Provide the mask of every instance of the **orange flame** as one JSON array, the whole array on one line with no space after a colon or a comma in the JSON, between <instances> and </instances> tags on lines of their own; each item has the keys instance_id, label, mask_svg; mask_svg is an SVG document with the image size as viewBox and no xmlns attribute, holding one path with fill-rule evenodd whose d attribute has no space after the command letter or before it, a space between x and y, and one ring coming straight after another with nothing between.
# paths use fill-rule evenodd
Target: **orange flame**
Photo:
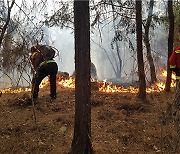
<instances>
[{"instance_id":1,"label":"orange flame","mask_svg":"<svg viewBox=\"0 0 180 154\"><path fill-rule=\"evenodd\" d=\"M126 88L122 86L111 85L113 84L111 83L107 83L106 81L100 82L102 81L95 81L97 82L99 86L99 90L100 92L111 93L138 93L139 89L136 87L130 86ZM75 88L75 78L71 77L67 79L62 78L58 78L57 80L57 84L60 86L67 88ZM164 90L165 88L165 83L163 82L156 82L156 83L151 86L152 87L147 87L146 90L147 93L158 92L160 92ZM5 93L13 93L30 92L31 90L31 88L22 88L14 89L9 88L1 90L0 91L0 92ZM45 86L49 85L49 80L47 79L42 81L39 87L42 88L47 87ZM172 78L171 87L175 87L176 85L176 75L174 74L172 74ZM166 77L167 75L167 71L163 70L161 76Z\"/></svg>"},{"instance_id":2,"label":"orange flame","mask_svg":"<svg viewBox=\"0 0 180 154\"><path fill-rule=\"evenodd\" d=\"M70 79L60 79L62 80L58 81L58 85L60 85L67 88L75 88L75 79L72 77L68 78Z\"/></svg>"},{"instance_id":3,"label":"orange flame","mask_svg":"<svg viewBox=\"0 0 180 154\"><path fill-rule=\"evenodd\" d=\"M1 94L8 93L15 93L26 92L30 92L31 90L31 88L20 88L16 89L9 88L1 90L0 91L3 93Z\"/></svg>"},{"instance_id":4,"label":"orange flame","mask_svg":"<svg viewBox=\"0 0 180 154\"><path fill-rule=\"evenodd\" d=\"M119 92L123 93L121 92L128 93L126 92L131 93L138 93L139 89L131 86L127 88L122 87L118 87L114 85L111 84L113 83L106 83L106 82L105 80L102 84L101 82L101 85L99 89L99 91L109 93ZM147 93L158 92L160 92L164 90L165 88L165 83L163 82L158 82L154 83L151 87L147 87L146 90ZM174 74L172 74L172 78L171 87L175 87L176 85L176 75ZM161 75L161 76L166 77L167 75L167 71L163 70L162 74Z\"/></svg>"},{"instance_id":5,"label":"orange flame","mask_svg":"<svg viewBox=\"0 0 180 154\"><path fill-rule=\"evenodd\" d=\"M118 92L127 93L125 92L133 93L137 93L138 92L138 88L133 88L135 87L130 86L127 88L121 87L123 86L119 87L118 87L114 85L111 84L113 83L106 83L106 81L102 82L104 83L100 82L98 83L100 84L99 91L104 92L111 93Z\"/></svg>"},{"instance_id":6,"label":"orange flame","mask_svg":"<svg viewBox=\"0 0 180 154\"><path fill-rule=\"evenodd\" d=\"M43 80L39 86L39 88L43 88L47 86L49 83L49 79L44 79L46 80Z\"/></svg>"}]
</instances>

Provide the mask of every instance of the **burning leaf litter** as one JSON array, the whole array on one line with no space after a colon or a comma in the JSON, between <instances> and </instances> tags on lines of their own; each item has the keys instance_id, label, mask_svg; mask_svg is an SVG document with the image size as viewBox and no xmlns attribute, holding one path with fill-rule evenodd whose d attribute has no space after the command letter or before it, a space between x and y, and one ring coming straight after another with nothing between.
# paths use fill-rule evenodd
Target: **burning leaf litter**
<instances>
[{"instance_id":1,"label":"burning leaf litter","mask_svg":"<svg viewBox=\"0 0 180 154\"><path fill-rule=\"evenodd\" d=\"M105 80L103 81L104 82L96 80L98 81L93 81L96 82L98 86L98 90L101 92L110 93L138 93L138 90L140 90L136 87L130 86L126 88L122 86L118 86L114 85L110 82L111 83L107 83ZM58 78L57 81L58 86L61 86L67 88L75 88L75 78L73 77L71 77L66 79ZM146 90L147 93L158 92L160 92L164 90L165 88L165 83L163 82L157 82L154 84L150 86L152 87L147 87ZM16 93L27 92L31 92L31 87L27 88L20 88L16 89L8 88L0 90L0 91L2 94L7 93ZM49 80L47 79L40 84L40 88L43 88L49 84ZM175 74L172 74L172 78L171 87L175 87L176 85L175 80L176 78ZM163 70L161 76L166 77L167 75L167 71Z\"/></svg>"}]
</instances>

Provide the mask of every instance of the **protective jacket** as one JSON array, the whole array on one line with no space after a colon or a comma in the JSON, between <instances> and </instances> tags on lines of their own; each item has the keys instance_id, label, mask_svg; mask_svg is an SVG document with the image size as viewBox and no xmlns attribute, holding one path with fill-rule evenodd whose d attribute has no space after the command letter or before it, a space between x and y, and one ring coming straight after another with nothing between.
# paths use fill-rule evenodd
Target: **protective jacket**
<instances>
[{"instance_id":1,"label":"protective jacket","mask_svg":"<svg viewBox=\"0 0 180 154\"><path fill-rule=\"evenodd\" d=\"M49 76L50 82L50 95L52 99L55 99L56 97L56 77L58 69L57 63L53 59L54 55L54 51L46 47L45 45L39 45L31 47L31 53L30 60L36 73L33 77L32 82L32 95L33 99L36 99L38 96L39 90L39 86L42 80L47 76ZM52 55L51 52L51 50L52 51Z\"/></svg>"},{"instance_id":2,"label":"protective jacket","mask_svg":"<svg viewBox=\"0 0 180 154\"><path fill-rule=\"evenodd\" d=\"M37 69L41 67L43 65L48 63L55 62L55 60L51 59L45 59L45 58L42 51L41 46L37 45L38 46L32 46L31 49L31 53L32 53L30 57L30 60L33 67L36 72L37 70Z\"/></svg>"},{"instance_id":3,"label":"protective jacket","mask_svg":"<svg viewBox=\"0 0 180 154\"><path fill-rule=\"evenodd\" d=\"M176 73L176 79L178 79L179 81L180 77L180 46L179 46L174 49L172 54L169 59L170 69Z\"/></svg>"}]
</instances>

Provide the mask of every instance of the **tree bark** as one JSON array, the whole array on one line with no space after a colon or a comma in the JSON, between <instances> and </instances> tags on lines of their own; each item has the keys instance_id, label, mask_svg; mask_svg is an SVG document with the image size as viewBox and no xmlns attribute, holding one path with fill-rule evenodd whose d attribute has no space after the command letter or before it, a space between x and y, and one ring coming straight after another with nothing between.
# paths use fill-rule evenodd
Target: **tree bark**
<instances>
[{"instance_id":1,"label":"tree bark","mask_svg":"<svg viewBox=\"0 0 180 154\"><path fill-rule=\"evenodd\" d=\"M139 92L138 94L140 99L144 101L146 101L146 83L145 79L144 64L143 56L142 41L142 13L141 15L142 7L142 1L140 0L136 0L136 28L137 44L137 58L138 68L139 84Z\"/></svg>"},{"instance_id":2,"label":"tree bark","mask_svg":"<svg viewBox=\"0 0 180 154\"><path fill-rule=\"evenodd\" d=\"M72 149L71 153L74 154L91 154L93 150L92 151L91 134L91 113L90 92L90 59L90 26L89 19L90 21L89 6L89 1L81 1L75 0L74 3L74 15L75 37L75 69L76 73L75 90L75 113L74 130L74 134L72 144Z\"/></svg>"},{"instance_id":3,"label":"tree bark","mask_svg":"<svg viewBox=\"0 0 180 154\"><path fill-rule=\"evenodd\" d=\"M149 31L152 19L153 8L154 4L154 0L151 0L150 3L149 11L148 16L145 27L144 42L146 47L147 53L147 59L149 63L150 69L151 83L153 83L157 81L156 73L155 68L154 62L153 59L151 52L151 49L149 37Z\"/></svg>"},{"instance_id":4,"label":"tree bark","mask_svg":"<svg viewBox=\"0 0 180 154\"><path fill-rule=\"evenodd\" d=\"M8 5L8 13L7 17L6 22L3 27L2 30L1 34L0 35L0 47L1 47L4 36L10 20L11 11L13 6L15 2L15 0L13 0L10 7Z\"/></svg>"},{"instance_id":5,"label":"tree bark","mask_svg":"<svg viewBox=\"0 0 180 154\"><path fill-rule=\"evenodd\" d=\"M166 80L165 91L169 92L170 91L171 79L172 72L171 72L169 64L169 61L168 61L171 55L173 50L174 34L174 19L173 6L173 2L170 0L168 2L168 9L169 25L169 29L168 44L168 53L167 68L167 76Z\"/></svg>"}]
</instances>

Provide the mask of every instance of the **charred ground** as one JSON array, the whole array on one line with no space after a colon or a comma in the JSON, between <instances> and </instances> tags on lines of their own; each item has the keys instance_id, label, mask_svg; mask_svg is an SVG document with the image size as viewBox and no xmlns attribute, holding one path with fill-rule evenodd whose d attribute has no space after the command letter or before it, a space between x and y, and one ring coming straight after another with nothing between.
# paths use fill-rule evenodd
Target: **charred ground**
<instances>
[{"instance_id":1,"label":"charred ground","mask_svg":"<svg viewBox=\"0 0 180 154\"><path fill-rule=\"evenodd\" d=\"M170 104L173 98L173 92L167 93L165 92L148 94L148 103L144 104L136 98L136 94L124 93L115 93L111 94L103 93L93 90L91 98L92 98L92 141L94 152L98 154L103 154L130 153L134 154L147 153L177 153L178 149L178 136L170 115ZM73 136L74 108L75 101L74 90L58 87L58 96L55 101L51 101L49 95L49 87L46 87L40 90L40 95L35 105L35 111L37 126L35 122L32 105L31 104L30 93L7 94L3 94L0 98L0 153L43 153L64 154L69 153Z\"/></svg>"}]
</instances>

